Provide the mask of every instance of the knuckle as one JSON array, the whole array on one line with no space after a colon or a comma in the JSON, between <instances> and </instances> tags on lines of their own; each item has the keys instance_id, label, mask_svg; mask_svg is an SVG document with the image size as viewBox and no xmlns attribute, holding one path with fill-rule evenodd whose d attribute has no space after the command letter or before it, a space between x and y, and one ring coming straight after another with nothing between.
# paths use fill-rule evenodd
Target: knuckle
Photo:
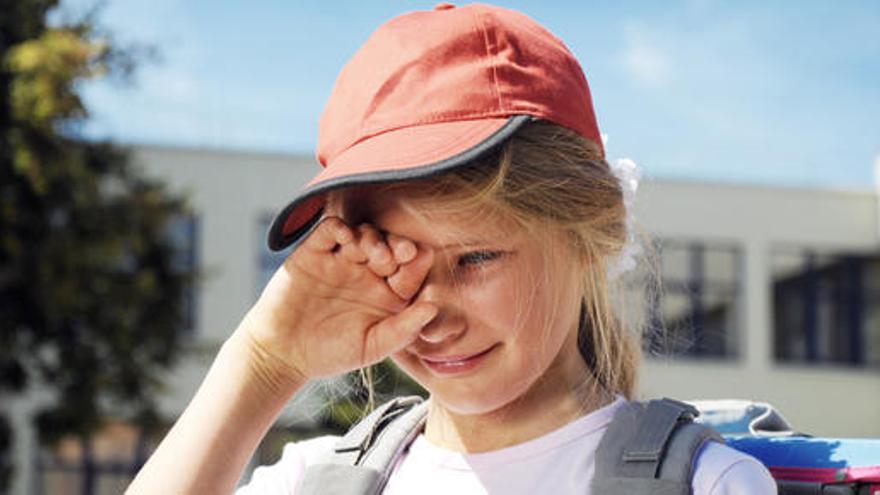
<instances>
[{"instance_id":1,"label":"knuckle","mask_svg":"<svg viewBox=\"0 0 880 495\"><path fill-rule=\"evenodd\" d=\"M368 236L375 237L378 233L376 229L371 224L367 223L363 223L357 226L358 231L362 233L363 235Z\"/></svg>"},{"instance_id":2,"label":"knuckle","mask_svg":"<svg viewBox=\"0 0 880 495\"><path fill-rule=\"evenodd\" d=\"M405 284L401 283L398 279L393 281L389 280L389 285L396 294L403 299L409 299L409 294L410 296L411 290L410 292Z\"/></svg>"},{"instance_id":3,"label":"knuckle","mask_svg":"<svg viewBox=\"0 0 880 495\"><path fill-rule=\"evenodd\" d=\"M327 230L337 230L345 226L344 222L340 218L331 216L329 217L325 217L320 226L320 228Z\"/></svg>"},{"instance_id":4,"label":"knuckle","mask_svg":"<svg viewBox=\"0 0 880 495\"><path fill-rule=\"evenodd\" d=\"M370 262L370 266L371 270L377 275L381 277L387 277L392 274L393 270L387 263Z\"/></svg>"},{"instance_id":5,"label":"knuckle","mask_svg":"<svg viewBox=\"0 0 880 495\"><path fill-rule=\"evenodd\" d=\"M390 253L387 248L387 247L381 244L376 244L371 247L371 253L374 257L377 262L382 263L387 263L391 261Z\"/></svg>"},{"instance_id":6,"label":"knuckle","mask_svg":"<svg viewBox=\"0 0 880 495\"><path fill-rule=\"evenodd\" d=\"M394 234L389 233L385 235L387 240L388 240L389 244L399 245L400 244L406 243L408 240L404 237Z\"/></svg>"},{"instance_id":7,"label":"knuckle","mask_svg":"<svg viewBox=\"0 0 880 495\"><path fill-rule=\"evenodd\" d=\"M398 272L388 278L388 284L396 294L405 299L409 299L414 291L415 287L415 283L399 272Z\"/></svg>"},{"instance_id":8,"label":"knuckle","mask_svg":"<svg viewBox=\"0 0 880 495\"><path fill-rule=\"evenodd\" d=\"M328 217L320 226L326 234L336 237L350 238L351 232L346 223L337 217Z\"/></svg>"},{"instance_id":9,"label":"knuckle","mask_svg":"<svg viewBox=\"0 0 880 495\"><path fill-rule=\"evenodd\" d=\"M370 250L374 249L378 241L376 237L372 235L368 232L360 232L360 243L363 248Z\"/></svg>"},{"instance_id":10,"label":"knuckle","mask_svg":"<svg viewBox=\"0 0 880 495\"><path fill-rule=\"evenodd\" d=\"M361 263L367 260L366 254L358 247L352 244L347 244L343 249L344 255L346 258L354 262Z\"/></svg>"}]
</instances>

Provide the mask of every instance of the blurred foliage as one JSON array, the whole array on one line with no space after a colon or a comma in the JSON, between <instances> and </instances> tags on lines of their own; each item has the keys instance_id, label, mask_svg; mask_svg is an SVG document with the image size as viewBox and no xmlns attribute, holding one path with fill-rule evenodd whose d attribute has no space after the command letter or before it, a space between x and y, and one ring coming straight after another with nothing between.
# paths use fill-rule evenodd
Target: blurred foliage
<instances>
[{"instance_id":1,"label":"blurred foliage","mask_svg":"<svg viewBox=\"0 0 880 495\"><path fill-rule=\"evenodd\" d=\"M35 420L44 444L67 434L86 436L101 426L103 419L111 415L132 420L150 429L158 420L154 399L162 384L162 373L179 358L186 309L184 295L195 282L196 274L181 268L179 251L169 232L172 224L189 214L186 199L170 194L162 183L145 178L131 165L127 150L108 143L78 139L76 131L89 115L78 92L82 82L101 77L130 77L143 53L135 47L120 47L98 31L92 13L78 20L49 25L46 19L56 0L0 0L0 399L39 388L42 408ZM0 459L12 433L0 427ZM0 465L0 492L4 474Z\"/></svg>"},{"instance_id":2,"label":"blurred foliage","mask_svg":"<svg viewBox=\"0 0 880 495\"><path fill-rule=\"evenodd\" d=\"M0 416L0 489L9 485L12 476L11 453L11 429L6 419Z\"/></svg>"},{"instance_id":3,"label":"blurred foliage","mask_svg":"<svg viewBox=\"0 0 880 495\"><path fill-rule=\"evenodd\" d=\"M325 415L319 425L320 429L337 434L341 434L348 430L351 426L367 414L375 407L395 397L410 395L417 395L427 398L427 392L417 383L393 364L389 358L369 368L351 373L346 377L350 386L346 393L332 400Z\"/></svg>"}]
</instances>

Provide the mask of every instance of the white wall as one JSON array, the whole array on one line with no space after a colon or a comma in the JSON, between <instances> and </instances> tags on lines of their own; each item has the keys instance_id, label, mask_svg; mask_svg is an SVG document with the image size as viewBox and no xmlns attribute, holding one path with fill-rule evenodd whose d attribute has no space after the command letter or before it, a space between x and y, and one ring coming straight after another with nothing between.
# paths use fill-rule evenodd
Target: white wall
<instances>
[{"instance_id":1,"label":"white wall","mask_svg":"<svg viewBox=\"0 0 880 495\"><path fill-rule=\"evenodd\" d=\"M870 191L828 191L698 183L646 181L638 193L637 216L645 228L661 237L714 241L730 241L743 247L744 293L739 359L729 363L680 359L672 362L647 361L642 377L643 396L667 395L682 398L754 398L775 403L799 428L818 434L880 436L880 371L775 364L772 355L770 254L774 247L812 247L838 250L875 251L879 248L876 196ZM215 347L230 333L256 297L258 251L266 233L256 231L260 215L278 210L319 168L312 157L162 148L139 148L138 159L150 173L166 179L175 189L191 189L193 204L201 215L201 259L210 273L200 297L197 332L207 352L187 363L174 376L174 391L163 404L169 413L182 410L211 361Z\"/></svg>"},{"instance_id":2,"label":"white wall","mask_svg":"<svg viewBox=\"0 0 880 495\"><path fill-rule=\"evenodd\" d=\"M673 362L649 360L642 374L642 393L646 396L667 395L682 398L747 398L767 401L776 405L797 428L821 436L880 436L880 369L851 369L829 366L782 365L773 361L770 255L773 249L780 247L807 247L845 251L877 251L879 247L876 196L869 191L828 191L694 183L660 182L646 184L638 200L638 216L648 230L662 236L734 241L744 248L744 310L741 358L731 363L714 363L681 359Z\"/></svg>"},{"instance_id":3,"label":"white wall","mask_svg":"<svg viewBox=\"0 0 880 495\"><path fill-rule=\"evenodd\" d=\"M173 392L161 403L168 415L182 411L192 396L211 362L218 347L235 328L257 297L259 249L265 244L265 233L259 229L259 219L268 212L276 212L317 171L318 165L311 157L177 148L145 147L136 149L136 161L150 175L165 180L173 190L187 193L199 219L199 258L206 276L199 293L196 335L199 351L175 371Z\"/></svg>"}]
</instances>

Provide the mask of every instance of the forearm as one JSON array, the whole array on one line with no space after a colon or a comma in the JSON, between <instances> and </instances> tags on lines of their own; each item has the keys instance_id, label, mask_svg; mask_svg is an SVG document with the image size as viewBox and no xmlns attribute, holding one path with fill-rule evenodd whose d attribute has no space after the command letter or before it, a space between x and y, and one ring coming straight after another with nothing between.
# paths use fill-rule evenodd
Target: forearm
<instances>
[{"instance_id":1,"label":"forearm","mask_svg":"<svg viewBox=\"0 0 880 495\"><path fill-rule=\"evenodd\" d=\"M253 345L243 327L249 319L245 318L238 330L225 342L197 392L183 413L129 487L127 494L174 493L178 494L231 493L245 466L262 438L289 399L303 386L304 380L290 373L281 372L269 363L258 346Z\"/></svg>"}]
</instances>

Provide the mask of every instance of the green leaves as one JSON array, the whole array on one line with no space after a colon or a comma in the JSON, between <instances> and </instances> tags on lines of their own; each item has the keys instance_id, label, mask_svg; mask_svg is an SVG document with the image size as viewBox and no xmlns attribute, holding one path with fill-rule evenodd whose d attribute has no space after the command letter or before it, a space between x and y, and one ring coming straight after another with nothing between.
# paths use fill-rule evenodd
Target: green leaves
<instances>
[{"instance_id":1,"label":"green leaves","mask_svg":"<svg viewBox=\"0 0 880 495\"><path fill-rule=\"evenodd\" d=\"M108 49L106 42L101 40L92 40L73 29L65 28L58 29L48 28L38 38L26 41L15 46L6 53L5 63L15 76L10 86L11 108L14 117L37 128L48 129L59 119L86 117L86 111L74 87L74 83L106 74L108 69L102 60Z\"/></svg>"}]
</instances>

